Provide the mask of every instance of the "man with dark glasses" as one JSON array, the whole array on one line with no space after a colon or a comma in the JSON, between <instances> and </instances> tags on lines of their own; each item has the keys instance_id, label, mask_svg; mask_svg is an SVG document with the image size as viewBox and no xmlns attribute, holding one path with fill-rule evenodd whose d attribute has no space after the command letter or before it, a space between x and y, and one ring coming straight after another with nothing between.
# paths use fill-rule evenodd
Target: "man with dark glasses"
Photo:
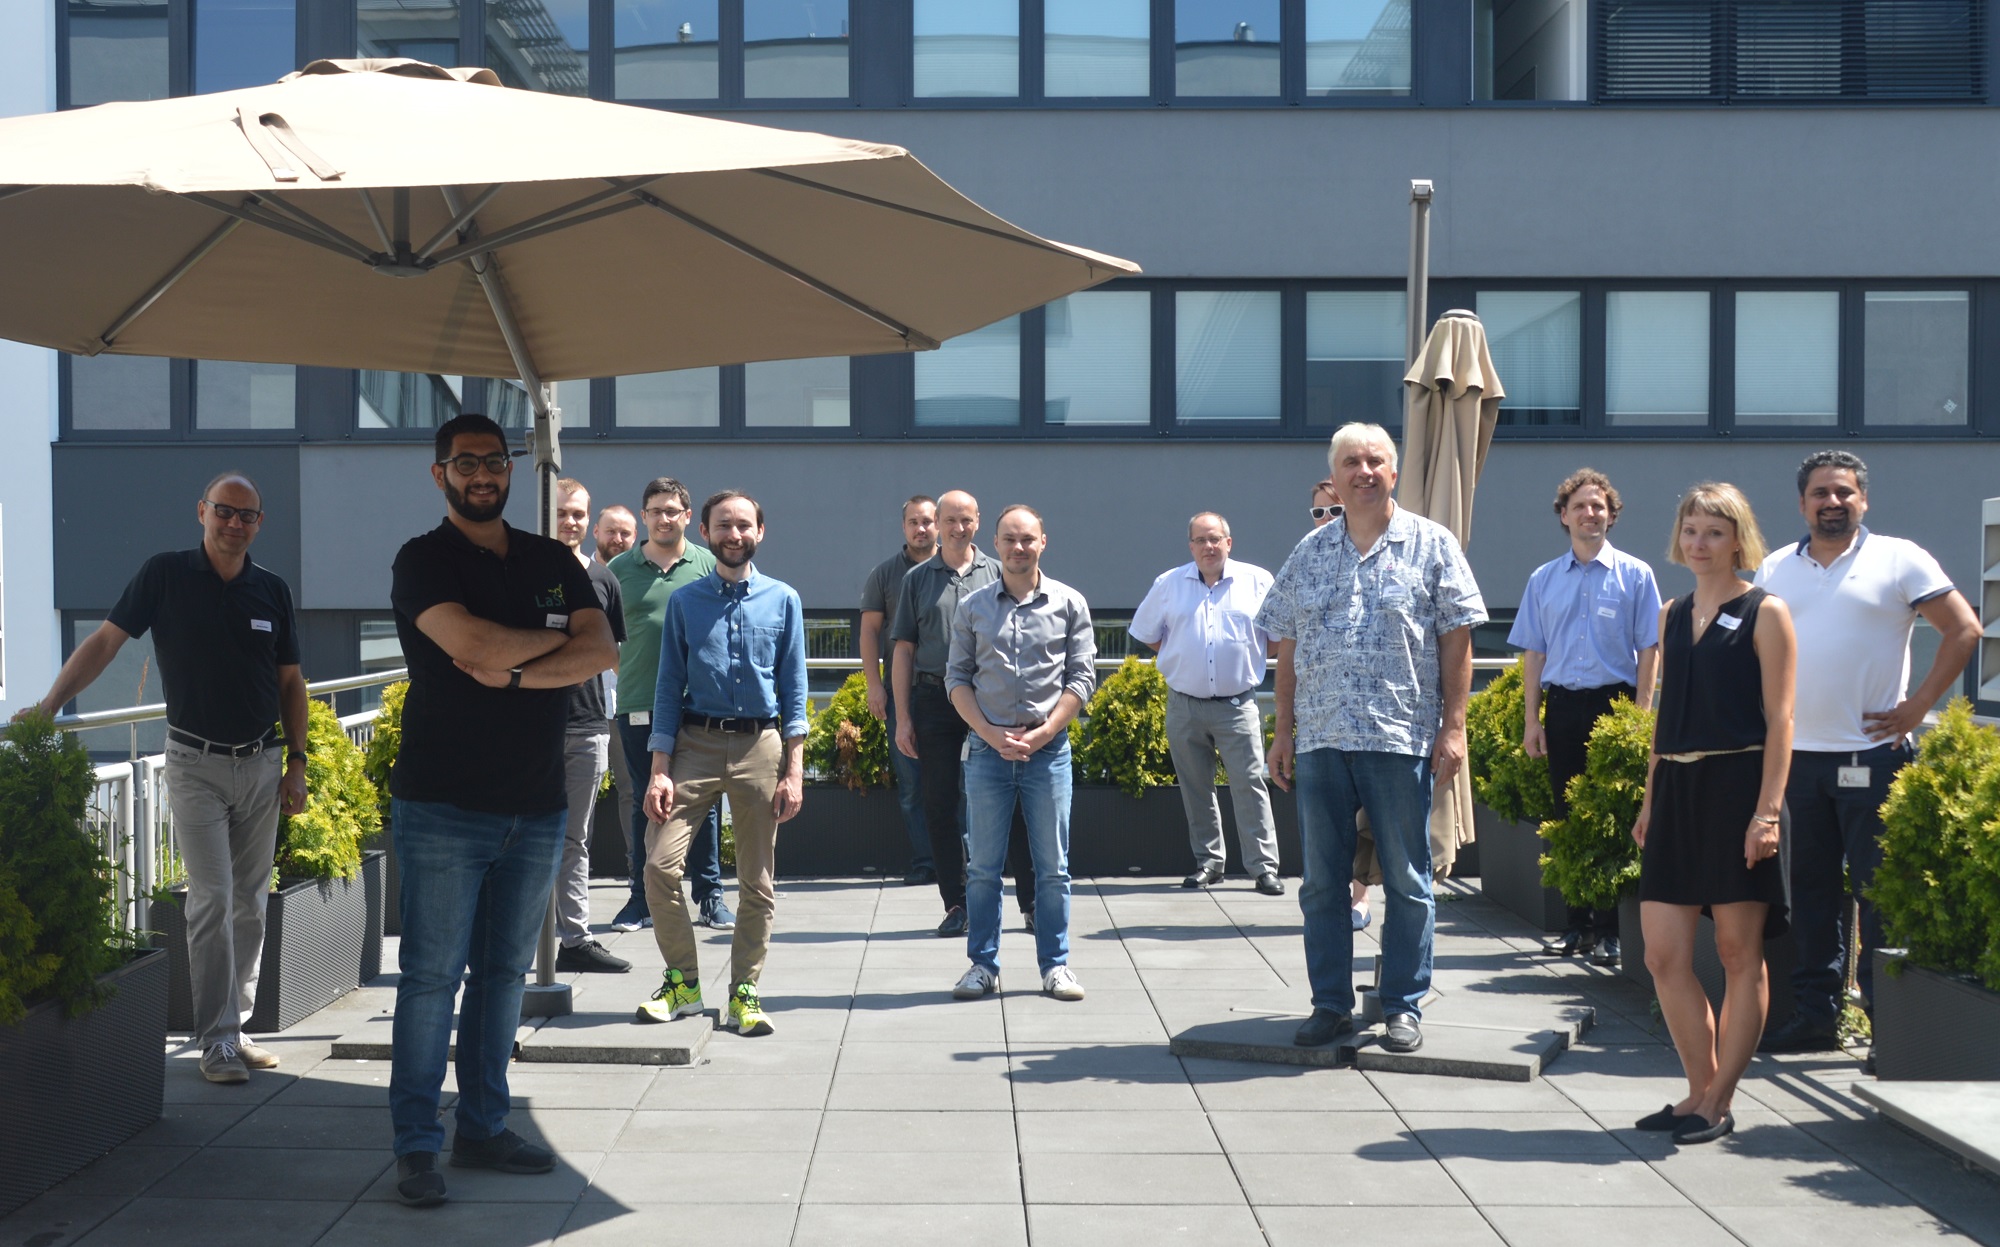
<instances>
[{"instance_id":1,"label":"man with dark glasses","mask_svg":"<svg viewBox=\"0 0 2000 1247\"><path fill-rule=\"evenodd\" d=\"M242 1084L250 1070L276 1067L278 1056L243 1039L240 1026L254 1005L279 814L294 815L304 809L307 705L291 592L283 579L247 558L265 515L260 490L242 473L225 472L209 482L196 506L204 540L193 550L158 554L145 563L99 628L76 648L38 708L52 714L93 683L128 640L152 630L167 707L166 773L176 841L189 878L185 908L193 1021L203 1075L213 1083Z\"/></svg>"}]
</instances>

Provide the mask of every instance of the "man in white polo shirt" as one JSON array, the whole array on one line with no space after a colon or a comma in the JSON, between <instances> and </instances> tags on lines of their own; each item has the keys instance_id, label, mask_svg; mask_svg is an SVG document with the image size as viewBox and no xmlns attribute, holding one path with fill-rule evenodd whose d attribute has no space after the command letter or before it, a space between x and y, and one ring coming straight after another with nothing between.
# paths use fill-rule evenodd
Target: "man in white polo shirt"
<instances>
[{"instance_id":1,"label":"man in white polo shirt","mask_svg":"<svg viewBox=\"0 0 2000 1247\"><path fill-rule=\"evenodd\" d=\"M1908 540L1873 534L1861 522L1868 509L1866 464L1851 452L1828 450L1808 455L1798 471L1801 512L1809 527L1808 537L1773 551L1762 564L1755 583L1784 600L1792 611L1798 642L1794 748L1786 796L1791 819L1790 886L1797 963L1792 977L1796 1012L1788 1023L1764 1036L1760 1052L1835 1050L1846 967L1844 863L1860 903L1861 961L1855 970L1864 1001L1871 998L1870 954L1884 942L1881 925L1865 894L1880 858L1881 808L1893 777L1912 757L1910 733L1958 680L1980 637L1980 622L1933 556ZM1911 634L1920 613L1942 638L1931 671L1908 697Z\"/></svg>"},{"instance_id":2,"label":"man in white polo shirt","mask_svg":"<svg viewBox=\"0 0 2000 1247\"><path fill-rule=\"evenodd\" d=\"M1165 728L1183 799L1196 868L1183 886L1203 889L1223 879L1226 850L1214 785L1218 753L1227 771L1245 869L1263 894L1282 895L1274 821L1266 785L1262 725L1256 697L1274 640L1254 623L1273 579L1266 569L1229 558L1233 543L1227 519L1205 511L1189 520L1190 562L1158 576L1135 613L1128 630L1132 638L1157 651L1157 668L1170 689Z\"/></svg>"}]
</instances>

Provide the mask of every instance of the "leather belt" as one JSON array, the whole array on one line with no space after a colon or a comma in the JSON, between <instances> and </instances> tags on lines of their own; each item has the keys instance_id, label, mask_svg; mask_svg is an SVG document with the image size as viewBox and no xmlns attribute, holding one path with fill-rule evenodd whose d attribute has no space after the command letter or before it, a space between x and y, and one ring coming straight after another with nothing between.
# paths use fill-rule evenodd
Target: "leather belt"
<instances>
[{"instance_id":1,"label":"leather belt","mask_svg":"<svg viewBox=\"0 0 2000 1247\"><path fill-rule=\"evenodd\" d=\"M914 678L917 683L939 687L943 687L945 682L942 675L925 672L916 672Z\"/></svg>"},{"instance_id":2,"label":"leather belt","mask_svg":"<svg viewBox=\"0 0 2000 1247\"><path fill-rule=\"evenodd\" d=\"M1220 702L1240 706L1244 700L1254 698L1257 690L1253 688L1236 694L1215 696L1210 697L1183 693L1178 690L1169 690L1189 699L1207 702Z\"/></svg>"},{"instance_id":3,"label":"leather belt","mask_svg":"<svg viewBox=\"0 0 2000 1247\"><path fill-rule=\"evenodd\" d=\"M692 713L683 713L682 726L693 726L733 734L755 734L778 727L778 718L718 718Z\"/></svg>"},{"instance_id":4,"label":"leather belt","mask_svg":"<svg viewBox=\"0 0 2000 1247\"><path fill-rule=\"evenodd\" d=\"M256 756L279 740L279 733L275 728L257 740L240 744L230 744L213 741L169 726L167 733L169 739L186 746L198 749L207 754L228 756L237 759Z\"/></svg>"}]
</instances>

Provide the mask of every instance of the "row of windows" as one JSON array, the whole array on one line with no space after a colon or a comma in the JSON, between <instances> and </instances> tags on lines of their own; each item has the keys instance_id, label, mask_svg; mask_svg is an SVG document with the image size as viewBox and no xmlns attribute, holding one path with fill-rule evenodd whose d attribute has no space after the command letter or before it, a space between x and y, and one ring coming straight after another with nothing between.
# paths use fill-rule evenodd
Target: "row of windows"
<instances>
[{"instance_id":1,"label":"row of windows","mask_svg":"<svg viewBox=\"0 0 2000 1247\"><path fill-rule=\"evenodd\" d=\"M65 107L227 89L274 81L307 54L394 56L491 67L510 85L567 94L698 107L922 104L979 105L1311 103L1410 98L1424 39L1467 48L1438 104L1474 100L1982 100L1985 89L1985 0L1472 0L1467 15L1419 22L1413 0L54 0L65 26L58 73ZM352 31L352 46L310 48L334 28Z\"/></svg>"},{"instance_id":2,"label":"row of windows","mask_svg":"<svg viewBox=\"0 0 2000 1247\"><path fill-rule=\"evenodd\" d=\"M1187 283L1132 281L1073 295L913 355L780 361L560 383L556 397L570 436L646 438L1316 436L1348 420L1401 424L1406 309L1402 290L1299 282ZM1894 436L1976 432L1975 344L2000 334L2000 317L1978 315L1971 285L1848 282L1794 287L1586 282L1514 286L1443 281L1433 288L1432 308L1471 307L1484 323L1501 385L1500 427L1509 436L1879 433ZM528 422L526 393L510 381L106 355L64 358L63 427L67 437L187 436L365 438L417 437L463 410L484 410L514 429ZM306 409L336 412L332 420L302 420Z\"/></svg>"}]
</instances>

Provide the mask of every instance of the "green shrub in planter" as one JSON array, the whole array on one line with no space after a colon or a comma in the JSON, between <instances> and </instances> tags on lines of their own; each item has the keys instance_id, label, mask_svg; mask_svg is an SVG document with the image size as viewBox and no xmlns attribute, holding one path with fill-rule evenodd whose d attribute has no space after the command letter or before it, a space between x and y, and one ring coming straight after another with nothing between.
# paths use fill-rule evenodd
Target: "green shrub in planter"
<instances>
[{"instance_id":1,"label":"green shrub in planter","mask_svg":"<svg viewBox=\"0 0 2000 1247\"><path fill-rule=\"evenodd\" d=\"M1548 847L1541 859L1544 885L1559 889L1569 904L1602 909L1615 908L1621 895L1636 885L1639 873L1639 851L1630 833L1643 800L1654 731L1654 714L1621 697L1591 730L1585 773L1572 779L1566 792L1569 818L1544 822L1539 830Z\"/></svg>"},{"instance_id":2,"label":"green shrub in planter","mask_svg":"<svg viewBox=\"0 0 2000 1247\"><path fill-rule=\"evenodd\" d=\"M409 685L407 681L399 681L383 688L381 705L375 721L374 732L366 751L364 766L365 774L376 789L378 810L386 814L390 804L389 786L391 773L400 747L400 723Z\"/></svg>"},{"instance_id":3,"label":"green shrub in planter","mask_svg":"<svg viewBox=\"0 0 2000 1247\"><path fill-rule=\"evenodd\" d=\"M1129 656L1114 673L1102 681L1090 700L1084 715L1070 724L1074 782L1112 784L1136 799L1145 788L1173 785L1176 779L1168 748L1165 724L1169 688L1153 664Z\"/></svg>"},{"instance_id":4,"label":"green shrub in planter","mask_svg":"<svg viewBox=\"0 0 2000 1247\"><path fill-rule=\"evenodd\" d=\"M1476 798L1501 818L1514 822L1540 823L1553 814L1547 759L1530 757L1523 751L1525 700L1522 674L1518 660L1467 702L1467 761Z\"/></svg>"},{"instance_id":5,"label":"green shrub in planter","mask_svg":"<svg viewBox=\"0 0 2000 1247\"><path fill-rule=\"evenodd\" d=\"M28 1006L45 999L57 999L72 1016L98 1005L105 997L97 979L123 965L131 951L130 939L119 927L114 896L114 865L104 857L86 820L86 806L94 786L93 768L87 753L71 734L57 732L50 717L37 711L7 726L0 736L0 1025L18 1021Z\"/></svg>"},{"instance_id":6,"label":"green shrub in planter","mask_svg":"<svg viewBox=\"0 0 2000 1247\"><path fill-rule=\"evenodd\" d=\"M362 843L380 832L380 792L371 781L363 752L350 741L331 707L316 699L309 701L306 783L309 798L301 814L281 819L275 865L277 877L287 880L355 878L360 871Z\"/></svg>"},{"instance_id":7,"label":"green shrub in planter","mask_svg":"<svg viewBox=\"0 0 2000 1247\"><path fill-rule=\"evenodd\" d=\"M892 785L889 751L891 745L884 722L873 715L868 708L866 680L859 671L847 679L823 709L812 715L804 749L804 761L808 773L823 781L837 783L854 790Z\"/></svg>"},{"instance_id":8,"label":"green shrub in planter","mask_svg":"<svg viewBox=\"0 0 2000 1247\"><path fill-rule=\"evenodd\" d=\"M1916 759L1897 775L1883 808L1883 859L1869 890L1891 945L1907 948L1912 962L1946 973L1985 973L1988 985L2000 990L2000 848L2000 733L1973 723L1969 702L1957 697L1948 705L1937 726L1923 736Z\"/></svg>"}]
</instances>

